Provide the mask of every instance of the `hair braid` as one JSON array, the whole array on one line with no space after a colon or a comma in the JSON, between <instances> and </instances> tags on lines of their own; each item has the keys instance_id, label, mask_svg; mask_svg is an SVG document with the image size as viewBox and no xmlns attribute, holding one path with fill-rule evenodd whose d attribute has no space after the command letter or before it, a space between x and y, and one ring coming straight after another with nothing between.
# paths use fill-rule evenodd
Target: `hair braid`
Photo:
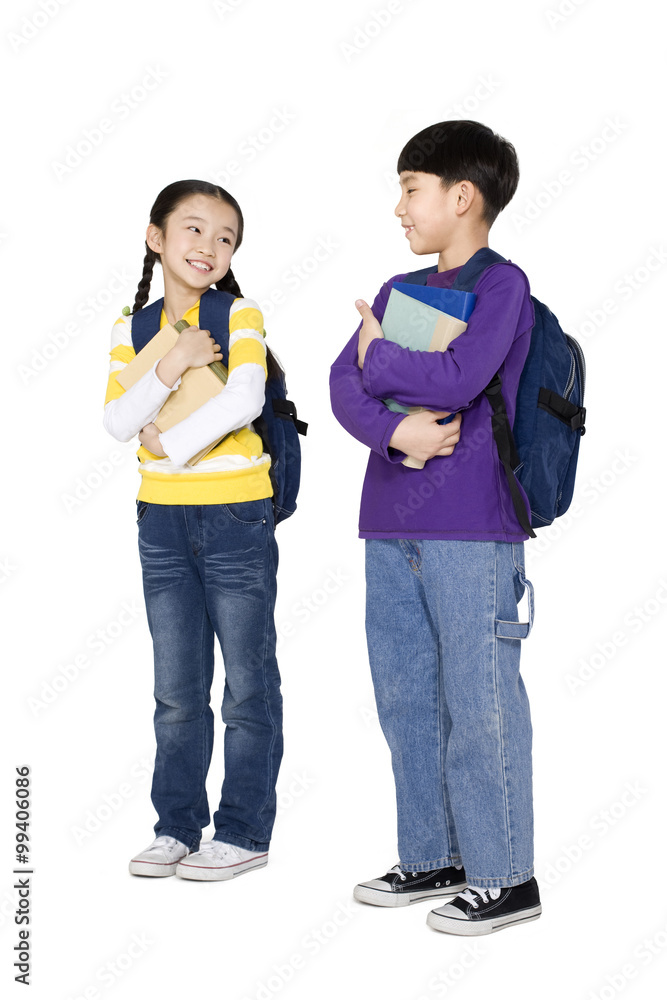
<instances>
[{"instance_id":1,"label":"hair braid","mask_svg":"<svg viewBox=\"0 0 667 1000\"><path fill-rule=\"evenodd\" d=\"M219 290L229 292L238 297L242 297L242 293L230 267L223 278L214 285ZM276 378L280 378L284 376L284 371L277 358L266 345L267 379Z\"/></svg>"},{"instance_id":2,"label":"hair braid","mask_svg":"<svg viewBox=\"0 0 667 1000\"><path fill-rule=\"evenodd\" d=\"M132 313L133 314L142 308L147 302L155 263L159 256L145 244L147 252L144 258L143 273L139 282Z\"/></svg>"},{"instance_id":3,"label":"hair braid","mask_svg":"<svg viewBox=\"0 0 667 1000\"><path fill-rule=\"evenodd\" d=\"M215 287L219 290L229 292L238 297L242 297L242 293L235 277L230 267L225 275L216 283Z\"/></svg>"}]
</instances>

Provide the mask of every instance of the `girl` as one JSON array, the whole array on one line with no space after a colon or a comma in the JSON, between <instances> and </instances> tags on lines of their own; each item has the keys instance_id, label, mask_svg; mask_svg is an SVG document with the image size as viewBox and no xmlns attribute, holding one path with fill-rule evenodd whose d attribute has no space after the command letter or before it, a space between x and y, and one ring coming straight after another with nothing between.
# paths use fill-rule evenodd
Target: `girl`
<instances>
[{"instance_id":1,"label":"girl","mask_svg":"<svg viewBox=\"0 0 667 1000\"><path fill-rule=\"evenodd\" d=\"M158 195L150 214L143 271L132 313L146 305L155 261L162 265L165 293L159 328L182 318L193 324L181 333L177 343L127 392L117 382L118 374L135 355L132 339L132 315L122 316L113 327L104 426L117 440L128 441L138 433L141 482L137 500L138 541L148 622L154 646L156 755L151 795L158 816L154 842L130 861L131 874L210 880L226 879L266 864L276 805L275 785L282 755L282 701L275 647L274 612L278 556L274 533L270 460L250 422L262 412L266 379L280 371L276 360L264 346L262 315L254 301L243 297L229 265L243 238L243 217L237 201L221 187L204 181L186 180L170 184ZM229 378L224 390L168 431L160 433L152 421L186 369L222 360L222 352L207 330L198 329L200 298L210 287L235 294L229 317ZM209 703L214 661L214 633L220 642L226 673L223 702L225 774L211 841L200 845L201 831L211 822L205 784L212 752L214 716ZM220 442L193 468L186 461L214 440Z\"/></svg>"}]
</instances>

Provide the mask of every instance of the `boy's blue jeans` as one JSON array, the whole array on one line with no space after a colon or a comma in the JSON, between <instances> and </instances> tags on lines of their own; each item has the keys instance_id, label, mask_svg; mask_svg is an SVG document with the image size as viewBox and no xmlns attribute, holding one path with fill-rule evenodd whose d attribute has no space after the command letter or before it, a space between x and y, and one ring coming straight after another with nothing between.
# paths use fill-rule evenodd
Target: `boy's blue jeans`
<instances>
[{"instance_id":1,"label":"boy's blue jeans","mask_svg":"<svg viewBox=\"0 0 667 1000\"><path fill-rule=\"evenodd\" d=\"M524 574L523 543L475 541L366 539L367 633L369 656L380 722L391 751L397 798L399 858L404 870L424 871L463 863L469 884L481 887L506 887L524 882L533 875L532 732L527 694L519 671L521 642L532 626L534 590ZM528 625L518 623L517 604L528 587L530 612Z\"/></svg>"},{"instance_id":2,"label":"boy's blue jeans","mask_svg":"<svg viewBox=\"0 0 667 1000\"><path fill-rule=\"evenodd\" d=\"M213 747L214 715L209 703L214 663L214 635L220 643L226 672L221 714L224 724L224 778L219 806L214 815L215 839L257 852L268 848L276 809L275 787L282 754L282 703L274 621L278 552L275 540L271 499L229 504L183 505L137 504L138 538L148 622L154 645L156 755L151 797L159 818L155 828L156 835L170 835L195 850L210 819L205 784Z\"/></svg>"}]
</instances>

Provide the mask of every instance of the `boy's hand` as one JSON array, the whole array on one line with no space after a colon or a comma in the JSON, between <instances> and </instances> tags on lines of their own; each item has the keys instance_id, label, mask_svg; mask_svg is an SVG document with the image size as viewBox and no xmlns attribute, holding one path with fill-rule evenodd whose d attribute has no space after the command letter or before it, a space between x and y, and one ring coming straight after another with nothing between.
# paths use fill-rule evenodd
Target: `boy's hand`
<instances>
[{"instance_id":1,"label":"boy's hand","mask_svg":"<svg viewBox=\"0 0 667 1000\"><path fill-rule=\"evenodd\" d=\"M362 369L367 349L372 341L377 338L384 338L380 323L375 317L370 307L364 300L359 299L354 303L363 319L363 323L359 333L358 360L358 366Z\"/></svg>"},{"instance_id":2,"label":"boy's hand","mask_svg":"<svg viewBox=\"0 0 667 1000\"><path fill-rule=\"evenodd\" d=\"M436 421L450 415L448 411L435 411L425 410L418 413L407 415L397 426L389 442L389 446L401 451L414 458L426 461L437 455L447 456L452 454L460 436L461 414L457 413L449 423L441 425Z\"/></svg>"},{"instance_id":3,"label":"boy's hand","mask_svg":"<svg viewBox=\"0 0 667 1000\"><path fill-rule=\"evenodd\" d=\"M153 423L148 423L141 431L138 436L141 444L151 453L160 457L166 457L166 453L163 449L158 436L160 432L157 426Z\"/></svg>"}]
</instances>

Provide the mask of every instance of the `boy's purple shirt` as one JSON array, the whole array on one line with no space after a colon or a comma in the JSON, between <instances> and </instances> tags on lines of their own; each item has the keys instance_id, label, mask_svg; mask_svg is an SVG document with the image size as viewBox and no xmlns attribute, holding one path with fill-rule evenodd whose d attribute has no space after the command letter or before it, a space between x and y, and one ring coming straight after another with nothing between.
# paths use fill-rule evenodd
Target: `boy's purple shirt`
<instances>
[{"instance_id":1,"label":"boy's purple shirt","mask_svg":"<svg viewBox=\"0 0 667 1000\"><path fill-rule=\"evenodd\" d=\"M380 338L371 342L365 357L363 370L358 367L358 335L361 323L331 368L330 386L333 413L347 431L371 449L362 492L359 529L361 538L410 538L519 541L529 538L518 523L491 430L491 408L482 391L500 368L509 422L514 420L517 386L529 347L534 314L528 281L524 273L513 263L497 263L486 269L476 285L477 300L466 331L453 341L446 352L412 351ZM389 441L404 415L391 412L381 400L390 396L406 406L423 406L432 410L462 411L461 437L451 456L434 456L421 471L402 466L404 453L389 447ZM405 274L396 275L383 285L370 308L381 323L393 282L403 280ZM451 287L460 268L428 275L427 285Z\"/></svg>"}]
</instances>

